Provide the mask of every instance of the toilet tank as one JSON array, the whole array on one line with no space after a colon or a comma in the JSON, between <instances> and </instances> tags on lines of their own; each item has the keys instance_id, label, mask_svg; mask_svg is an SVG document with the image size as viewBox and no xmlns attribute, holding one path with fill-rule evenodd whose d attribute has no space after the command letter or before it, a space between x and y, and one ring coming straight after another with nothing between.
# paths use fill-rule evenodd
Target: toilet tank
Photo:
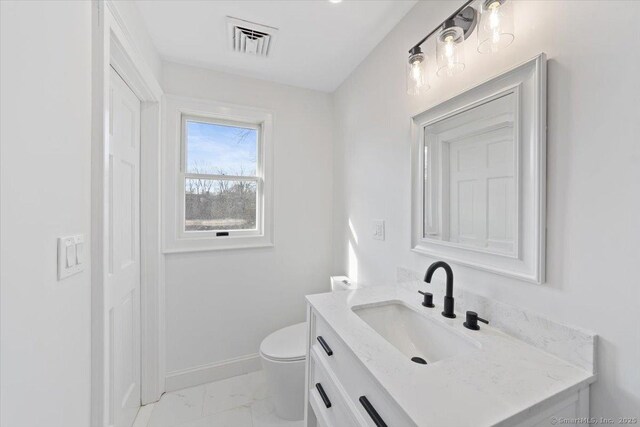
<instances>
[{"instance_id":1,"label":"toilet tank","mask_svg":"<svg viewBox=\"0 0 640 427\"><path fill-rule=\"evenodd\" d=\"M337 291L357 289L357 283L353 281L347 276L330 276L331 286L331 292Z\"/></svg>"}]
</instances>

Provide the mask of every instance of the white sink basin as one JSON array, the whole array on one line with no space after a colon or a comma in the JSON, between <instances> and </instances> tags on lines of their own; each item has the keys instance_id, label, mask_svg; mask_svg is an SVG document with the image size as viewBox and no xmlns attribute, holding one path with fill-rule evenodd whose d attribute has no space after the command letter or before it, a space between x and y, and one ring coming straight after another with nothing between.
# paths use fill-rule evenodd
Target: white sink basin
<instances>
[{"instance_id":1,"label":"white sink basin","mask_svg":"<svg viewBox=\"0 0 640 427\"><path fill-rule=\"evenodd\" d=\"M373 329L401 352L410 360L417 357L422 359L429 364L450 357L479 348L479 344L463 336L434 319L419 314L399 301L390 301L381 304L353 306L352 310Z\"/></svg>"}]
</instances>

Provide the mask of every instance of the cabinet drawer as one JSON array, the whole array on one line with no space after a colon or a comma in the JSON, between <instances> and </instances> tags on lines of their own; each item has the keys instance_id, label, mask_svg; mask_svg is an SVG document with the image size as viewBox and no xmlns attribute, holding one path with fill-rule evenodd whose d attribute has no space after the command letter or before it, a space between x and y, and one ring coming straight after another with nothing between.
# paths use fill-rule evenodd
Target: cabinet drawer
<instances>
[{"instance_id":1,"label":"cabinet drawer","mask_svg":"<svg viewBox=\"0 0 640 427\"><path fill-rule=\"evenodd\" d=\"M392 399L386 391L374 380L372 376L346 345L321 317L312 311L311 347L315 350L309 353L316 353L334 374L344 389L353 407L357 408L359 415L365 422L367 426L375 427L376 423L370 413L372 408L384 422L388 426L392 427L397 426L407 427L416 425ZM367 403L363 404L363 395ZM365 407L369 406L369 412ZM327 345L324 347L322 341Z\"/></svg>"},{"instance_id":2,"label":"cabinet drawer","mask_svg":"<svg viewBox=\"0 0 640 427\"><path fill-rule=\"evenodd\" d=\"M359 423L354 420L352 413L339 389L327 373L320 362L317 361L315 354L310 354L310 361L309 399L314 412L320 424L329 427L359 427Z\"/></svg>"}]
</instances>

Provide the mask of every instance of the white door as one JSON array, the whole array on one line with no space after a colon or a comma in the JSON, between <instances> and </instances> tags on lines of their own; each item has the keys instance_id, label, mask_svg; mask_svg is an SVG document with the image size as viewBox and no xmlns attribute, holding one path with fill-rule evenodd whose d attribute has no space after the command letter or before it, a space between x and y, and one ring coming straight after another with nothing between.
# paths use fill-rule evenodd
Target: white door
<instances>
[{"instance_id":1,"label":"white door","mask_svg":"<svg viewBox=\"0 0 640 427\"><path fill-rule=\"evenodd\" d=\"M112 68L110 82L109 174L107 247L108 269L106 304L108 377L108 424L117 427L128 427L132 425L140 405L140 231L139 223L140 147L140 101L117 73Z\"/></svg>"},{"instance_id":2,"label":"white door","mask_svg":"<svg viewBox=\"0 0 640 427\"><path fill-rule=\"evenodd\" d=\"M450 241L487 249L500 253L511 254L515 251L515 216L517 211L515 183L516 179L513 158L513 130L507 126L490 130L484 129L482 133L450 143Z\"/></svg>"}]
</instances>

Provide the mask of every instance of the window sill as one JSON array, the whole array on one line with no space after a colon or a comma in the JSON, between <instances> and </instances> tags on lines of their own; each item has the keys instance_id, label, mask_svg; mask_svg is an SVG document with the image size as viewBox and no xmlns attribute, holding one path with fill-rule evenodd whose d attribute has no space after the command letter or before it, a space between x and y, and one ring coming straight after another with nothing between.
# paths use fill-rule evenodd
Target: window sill
<instances>
[{"instance_id":1,"label":"window sill","mask_svg":"<svg viewBox=\"0 0 640 427\"><path fill-rule=\"evenodd\" d=\"M267 248L274 247L274 243L269 239L264 236L258 236L254 237L240 237L209 239L181 239L173 241L172 244L166 246L163 250L163 254L216 251L221 250L251 249L258 248Z\"/></svg>"}]
</instances>

